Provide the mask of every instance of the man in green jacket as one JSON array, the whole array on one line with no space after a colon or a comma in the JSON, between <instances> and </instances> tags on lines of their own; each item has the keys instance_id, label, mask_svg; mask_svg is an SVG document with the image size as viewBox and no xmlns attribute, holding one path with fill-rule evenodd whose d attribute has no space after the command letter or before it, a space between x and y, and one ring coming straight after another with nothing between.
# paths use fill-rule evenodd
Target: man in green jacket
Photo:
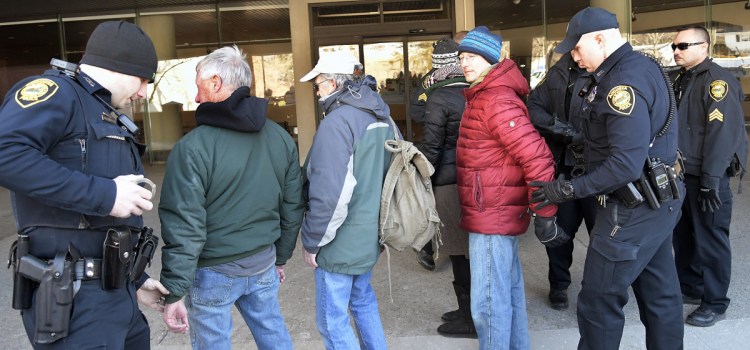
<instances>
[{"instance_id":1,"label":"man in green jacket","mask_svg":"<svg viewBox=\"0 0 750 350\"><path fill-rule=\"evenodd\" d=\"M198 63L196 82L198 89L196 100L200 104L196 111L197 127L177 143L169 156L159 210L164 240L161 281L170 292L163 317L170 330L181 333L190 332L193 349L230 349L232 305L236 305L252 333L259 349L292 349L292 343L279 308L278 297L279 283L284 281L284 266L294 249L303 214L301 173L296 145L290 135L274 122L266 122L267 100L250 96L251 70L242 52L235 46L216 50Z\"/></svg>"}]
</instances>

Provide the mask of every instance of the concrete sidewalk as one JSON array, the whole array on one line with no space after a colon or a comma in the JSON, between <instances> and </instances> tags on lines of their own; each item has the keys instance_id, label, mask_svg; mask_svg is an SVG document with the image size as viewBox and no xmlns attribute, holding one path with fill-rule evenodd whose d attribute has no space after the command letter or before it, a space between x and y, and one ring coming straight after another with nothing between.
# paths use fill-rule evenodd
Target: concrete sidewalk
<instances>
[{"instance_id":1,"label":"concrete sidewalk","mask_svg":"<svg viewBox=\"0 0 750 350\"><path fill-rule=\"evenodd\" d=\"M378 296L383 325L390 349L431 349L442 350L475 349L479 346L475 339L453 339L439 336L435 330L440 324L440 315L457 307L451 284L452 274L447 256L440 256L435 271L426 271L417 264L414 252L392 252L390 258L393 303L390 299L386 255L382 256L374 271L372 282ZM575 311L588 236L579 231L572 269L573 283L570 288L571 304L569 309L562 311L551 310L545 302L548 290L547 273L547 259L543 247L531 233L521 237L520 248L526 288L527 307L532 349L575 349L579 338ZM735 195L734 216L732 226L733 278L729 293L732 302L725 319L709 329L685 325L685 349L750 349L750 304L749 282L750 233L750 193ZM296 349L324 349L315 325L314 306L314 284L312 271L303 261L299 246L287 267L287 281L280 287L280 304ZM31 349L17 311L11 309L12 281L10 270L0 268L0 306L5 312L0 313L0 349ZM146 309L146 314L152 329L152 345L154 349L190 349L189 335L168 334L159 314ZM631 302L625 307L626 325L620 349L645 349L645 336L631 292ZM0 188L0 255L4 258L14 238L15 228L7 190ZM232 339L235 349L256 349L250 333L239 314L235 310ZM147 169L148 177L157 183L160 190L164 166L152 166ZM160 235L158 216L155 210L145 216L146 224L155 228L155 234ZM159 254L148 272L157 277L161 266ZM689 314L697 306L685 305L684 315ZM731 185L736 192L737 184Z\"/></svg>"}]
</instances>

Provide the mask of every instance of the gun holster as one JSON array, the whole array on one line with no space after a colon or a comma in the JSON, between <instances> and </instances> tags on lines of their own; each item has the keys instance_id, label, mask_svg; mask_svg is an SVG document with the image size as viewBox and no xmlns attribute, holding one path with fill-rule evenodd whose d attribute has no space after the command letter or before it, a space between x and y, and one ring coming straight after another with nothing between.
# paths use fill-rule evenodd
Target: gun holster
<instances>
[{"instance_id":1,"label":"gun holster","mask_svg":"<svg viewBox=\"0 0 750 350\"><path fill-rule=\"evenodd\" d=\"M74 270L74 264L81 256L71 244L67 253L58 253L52 261L48 263L31 255L27 255L21 258L19 264L19 274L38 282L39 286L35 296L35 330L33 340L34 344L50 344L68 335L71 313L76 290Z\"/></svg>"},{"instance_id":2,"label":"gun holster","mask_svg":"<svg viewBox=\"0 0 750 350\"><path fill-rule=\"evenodd\" d=\"M110 228L107 232L105 240L103 244L102 271L101 281L103 290L109 290L122 288L125 284L129 267L132 256L132 251L131 234L129 229Z\"/></svg>"},{"instance_id":3,"label":"gun holster","mask_svg":"<svg viewBox=\"0 0 750 350\"><path fill-rule=\"evenodd\" d=\"M131 271L130 272L130 280L133 282L137 282L141 277L147 266L150 266L157 247L159 242L159 237L154 235L153 234L153 229L149 227L144 227L141 232L135 251L135 256Z\"/></svg>"}]
</instances>

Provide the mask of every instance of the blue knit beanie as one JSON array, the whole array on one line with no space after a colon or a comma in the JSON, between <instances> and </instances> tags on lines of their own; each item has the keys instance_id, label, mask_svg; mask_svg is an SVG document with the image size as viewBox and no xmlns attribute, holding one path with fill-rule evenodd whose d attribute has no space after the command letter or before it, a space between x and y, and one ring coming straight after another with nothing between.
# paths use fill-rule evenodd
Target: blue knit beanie
<instances>
[{"instance_id":1,"label":"blue knit beanie","mask_svg":"<svg viewBox=\"0 0 750 350\"><path fill-rule=\"evenodd\" d=\"M491 64L495 64L499 62L500 58L500 54L502 47L502 40L501 36L491 33L486 26L479 26L470 31L461 41L458 47L458 52L468 52L480 55L488 62Z\"/></svg>"}]
</instances>

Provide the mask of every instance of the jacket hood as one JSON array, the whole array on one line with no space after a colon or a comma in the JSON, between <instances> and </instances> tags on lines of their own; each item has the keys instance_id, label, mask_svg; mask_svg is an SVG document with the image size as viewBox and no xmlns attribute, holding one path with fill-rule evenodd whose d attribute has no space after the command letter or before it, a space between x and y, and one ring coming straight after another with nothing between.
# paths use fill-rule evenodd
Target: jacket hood
<instances>
[{"instance_id":1,"label":"jacket hood","mask_svg":"<svg viewBox=\"0 0 750 350\"><path fill-rule=\"evenodd\" d=\"M475 86L464 90L468 101L477 94L486 89L505 88L512 90L518 96L523 99L529 94L529 85L527 81L516 66L515 62L509 59L504 59L493 68L484 78L482 82Z\"/></svg>"},{"instance_id":2,"label":"jacket hood","mask_svg":"<svg viewBox=\"0 0 750 350\"><path fill-rule=\"evenodd\" d=\"M360 82L346 81L343 88L332 95L323 102L323 109L327 115L343 104L349 105L375 115L377 119L387 120L390 114L389 107L378 94L367 85Z\"/></svg>"},{"instance_id":3,"label":"jacket hood","mask_svg":"<svg viewBox=\"0 0 750 350\"><path fill-rule=\"evenodd\" d=\"M234 91L229 98L220 102L205 102L200 104L196 110L196 120L198 125L205 125L212 126L244 132L256 132L262 129L266 121L268 100L250 96L250 87L244 86Z\"/></svg>"}]
</instances>

